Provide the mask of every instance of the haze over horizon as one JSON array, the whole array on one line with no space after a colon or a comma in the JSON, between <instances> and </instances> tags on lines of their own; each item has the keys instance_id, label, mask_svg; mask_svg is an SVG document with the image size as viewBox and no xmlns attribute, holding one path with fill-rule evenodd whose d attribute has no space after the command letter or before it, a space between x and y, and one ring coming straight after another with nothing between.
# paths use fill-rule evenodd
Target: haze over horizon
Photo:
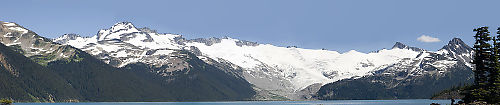
<instances>
[{"instance_id":1,"label":"haze over horizon","mask_svg":"<svg viewBox=\"0 0 500 105\"><path fill-rule=\"evenodd\" d=\"M173 33L182 35L186 38L230 37L236 39L252 41L260 43L267 43L279 46L297 46L301 48L316 49L324 48L335 51L344 52L355 50L362 52L368 52L391 47L396 42L401 42L405 44L433 51L438 50L454 37L462 38L470 47L473 43L473 34L472 29L481 26L487 26L491 27L490 31L496 31L496 27L500 26L500 19L496 19L500 14L494 14L500 7L496 6L500 1L488 0L471 1L461 0L453 0L435 1L431 0L415 1L400 1L394 0L372 1L366 0L362 2L356 1L319 1L309 2L297 0L289 1L268 1L264 0L250 1L234 1L226 0L204 1L163 1L147 0L140 2L124 0L120 1L100 1L96 0L78 1L65 1L61 0L43 1L33 0L29 1L6 1L1 8L5 14L0 16L0 21L15 22L45 37L54 38L67 33L74 33L84 36L93 36L101 29L107 29L117 22L128 21L139 27L149 27L161 33ZM476 15L486 15L479 19ZM24 8L19 8L20 4Z\"/></svg>"}]
</instances>

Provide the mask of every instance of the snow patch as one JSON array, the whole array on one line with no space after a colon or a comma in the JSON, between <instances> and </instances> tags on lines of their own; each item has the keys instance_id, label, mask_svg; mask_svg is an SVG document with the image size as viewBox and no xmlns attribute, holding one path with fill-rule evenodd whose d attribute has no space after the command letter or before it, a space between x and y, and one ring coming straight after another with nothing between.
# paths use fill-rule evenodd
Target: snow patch
<instances>
[{"instance_id":1,"label":"snow patch","mask_svg":"<svg viewBox=\"0 0 500 105\"><path fill-rule=\"evenodd\" d=\"M28 30L25 29L20 27L10 27L7 29L17 31L23 32L21 33L24 34L28 33Z\"/></svg>"},{"instance_id":2,"label":"snow patch","mask_svg":"<svg viewBox=\"0 0 500 105\"><path fill-rule=\"evenodd\" d=\"M3 25L6 26L10 27L17 26L15 23L3 22Z\"/></svg>"},{"instance_id":3,"label":"snow patch","mask_svg":"<svg viewBox=\"0 0 500 105\"><path fill-rule=\"evenodd\" d=\"M168 55L172 53L173 52L175 51L173 50L158 50L152 55Z\"/></svg>"}]
</instances>

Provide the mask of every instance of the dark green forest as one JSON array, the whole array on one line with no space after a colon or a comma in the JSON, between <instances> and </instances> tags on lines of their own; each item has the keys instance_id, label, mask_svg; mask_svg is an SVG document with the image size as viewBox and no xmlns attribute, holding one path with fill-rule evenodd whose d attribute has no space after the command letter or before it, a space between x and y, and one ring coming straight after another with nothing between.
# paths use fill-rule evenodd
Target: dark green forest
<instances>
[{"instance_id":1,"label":"dark green forest","mask_svg":"<svg viewBox=\"0 0 500 105\"><path fill-rule=\"evenodd\" d=\"M318 92L316 97L321 100L344 99L410 99L423 99L430 98L434 94L441 91L453 86L460 84L470 83L473 81L466 78L472 77L472 70L466 67L453 67L451 72L446 73L444 77L440 77L433 75L426 75L421 77L415 78L411 81L404 81L399 84L406 84L394 87L389 87L383 83L379 82L370 82L373 81L395 81L394 78L396 77L388 76L371 76L363 78L355 79L347 79L327 84L321 88Z\"/></svg>"},{"instance_id":2,"label":"dark green forest","mask_svg":"<svg viewBox=\"0 0 500 105\"><path fill-rule=\"evenodd\" d=\"M144 64L134 64L121 68L116 68L109 65L82 51L78 50L68 59L63 59L50 62L45 66L39 64L21 54L17 51L0 43L0 85L0 98L12 99L16 101L43 102L92 101L195 101L248 100L255 94L251 85L244 79L232 76L217 68L202 61L186 51L190 57L187 61L192 65L188 72L176 72L175 75L163 77L150 72L153 68ZM16 72L8 72L13 69Z\"/></svg>"}]
</instances>

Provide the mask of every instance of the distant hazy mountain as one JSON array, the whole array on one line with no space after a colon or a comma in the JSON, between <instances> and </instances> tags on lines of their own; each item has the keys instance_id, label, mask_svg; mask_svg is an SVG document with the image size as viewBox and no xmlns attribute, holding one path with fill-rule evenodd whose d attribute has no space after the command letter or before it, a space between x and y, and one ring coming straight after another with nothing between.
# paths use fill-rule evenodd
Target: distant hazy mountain
<instances>
[{"instance_id":1,"label":"distant hazy mountain","mask_svg":"<svg viewBox=\"0 0 500 105\"><path fill-rule=\"evenodd\" d=\"M362 53L353 50L345 53L317 49L305 49L294 47L283 47L229 38L212 38L186 39L180 35L159 33L148 28L137 28L130 22L120 22L108 29L100 30L97 35L90 37L81 37L77 35L67 34L53 40L55 42L76 47L117 68L125 68L139 64L149 67L152 73L167 78L175 76L177 72L190 72L192 64L185 59L186 55L180 52L186 51L195 55L195 57L237 78L241 78L253 85L257 94L254 99L264 100L271 99L280 99L284 98L298 100L311 98L323 85L345 79L360 79L382 75L400 75L404 74L409 76L402 79L411 80L415 77L427 76L428 74L437 75L436 78L443 78L457 69L470 70L471 49L457 38L452 40L449 45L436 52L429 51L415 47L410 47L398 42L390 49L384 49L370 53ZM319 94L329 91L325 86ZM453 68L458 65L464 67ZM399 81L403 77L397 77ZM449 85L444 85L443 88Z\"/></svg>"}]
</instances>

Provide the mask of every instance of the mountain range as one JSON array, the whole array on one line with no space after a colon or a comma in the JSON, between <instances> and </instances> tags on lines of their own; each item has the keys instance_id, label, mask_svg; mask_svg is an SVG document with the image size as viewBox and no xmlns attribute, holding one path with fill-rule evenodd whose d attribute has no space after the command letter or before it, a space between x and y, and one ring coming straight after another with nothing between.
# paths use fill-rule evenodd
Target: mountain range
<instances>
[{"instance_id":1,"label":"mountain range","mask_svg":"<svg viewBox=\"0 0 500 105\"><path fill-rule=\"evenodd\" d=\"M12 85L2 85L4 92L0 93L0 97L5 98L10 98L20 101L125 101L204 101L227 100L245 100L250 99L255 93L251 85L243 79L223 70L213 65L208 64L197 58L190 52L182 51L178 52L178 59L190 64L188 68L168 72L170 76L160 76L155 70L155 68L143 63L135 63L119 68L115 67L100 59L90 54L71 46L58 44L49 39L40 36L14 23L6 22L2 22L0 34L0 41L9 49L1 49L9 54L15 52L19 55L25 55L20 57L16 56L5 55L8 60L3 60L0 69L5 77L14 79L1 79ZM9 90L24 90L24 92L13 92ZM28 69L25 65L34 65ZM35 90L39 84L41 90ZM16 60L28 60L25 62L21 62ZM30 71L25 73L22 71ZM52 84L44 84L48 82Z\"/></svg>"},{"instance_id":2,"label":"mountain range","mask_svg":"<svg viewBox=\"0 0 500 105\"><path fill-rule=\"evenodd\" d=\"M398 42L390 49L383 49L368 53L364 53L353 50L343 53L321 49L306 49L294 47L283 47L230 38L209 38L187 39L178 34L159 33L155 30L147 28L138 28L129 22L123 22L117 23L108 29L99 30L96 35L89 37L83 37L76 34L66 34L54 39L45 38L17 24L9 22L2 22L0 26L0 41L9 55L4 58L24 60L28 66L33 64L35 68L21 68L24 63L0 59L2 64L8 66L0 66L4 75L9 78L0 78L7 83L17 87L3 87L6 89L29 90L33 91L15 92L0 97L12 97L19 100L64 101L196 101L223 100L286 100L327 99L384 99L429 98L434 93L459 84L470 83L472 79L472 49L458 38L453 39L439 51L429 51ZM34 90L23 85L32 85L24 81L54 81L50 84L38 85L43 90ZM31 79L37 76L30 76L26 79L20 79L25 75L36 75L43 79ZM48 78L43 75L50 75L58 79ZM34 71L43 73L29 74Z\"/></svg>"}]
</instances>

